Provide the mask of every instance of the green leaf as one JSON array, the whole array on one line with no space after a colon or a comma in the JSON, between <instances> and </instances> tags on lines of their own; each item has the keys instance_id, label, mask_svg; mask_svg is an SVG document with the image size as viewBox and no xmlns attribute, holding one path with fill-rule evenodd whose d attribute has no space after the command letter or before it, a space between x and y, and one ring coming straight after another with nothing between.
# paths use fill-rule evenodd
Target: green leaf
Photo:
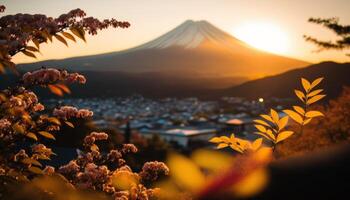
<instances>
[{"instance_id":1,"label":"green leaf","mask_svg":"<svg viewBox=\"0 0 350 200\"><path fill-rule=\"evenodd\" d=\"M304 123L303 122L303 117L302 119L301 115L294 111L290 110L283 110L283 112L284 112L295 121L300 124Z\"/></svg>"},{"instance_id":2,"label":"green leaf","mask_svg":"<svg viewBox=\"0 0 350 200\"><path fill-rule=\"evenodd\" d=\"M305 116L309 118L320 117L320 116L324 116L324 114L318 111L310 111L308 112L307 112Z\"/></svg>"},{"instance_id":3,"label":"green leaf","mask_svg":"<svg viewBox=\"0 0 350 200\"><path fill-rule=\"evenodd\" d=\"M44 131L39 131L38 133L43 136L49 139L55 140L55 138L51 133Z\"/></svg>"},{"instance_id":4,"label":"green leaf","mask_svg":"<svg viewBox=\"0 0 350 200\"><path fill-rule=\"evenodd\" d=\"M325 97L327 95L317 95L309 99L306 103L309 105L318 101Z\"/></svg>"},{"instance_id":5,"label":"green leaf","mask_svg":"<svg viewBox=\"0 0 350 200\"><path fill-rule=\"evenodd\" d=\"M286 139L291 136L294 132L292 131L285 131L281 132L280 134L278 134L276 142L277 143Z\"/></svg>"}]
</instances>

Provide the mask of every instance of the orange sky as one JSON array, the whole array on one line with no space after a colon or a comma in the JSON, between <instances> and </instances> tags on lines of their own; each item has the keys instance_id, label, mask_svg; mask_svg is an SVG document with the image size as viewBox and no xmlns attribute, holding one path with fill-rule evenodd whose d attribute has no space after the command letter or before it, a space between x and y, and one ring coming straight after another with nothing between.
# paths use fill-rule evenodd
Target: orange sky
<instances>
[{"instance_id":1,"label":"orange sky","mask_svg":"<svg viewBox=\"0 0 350 200\"><path fill-rule=\"evenodd\" d=\"M14 58L14 62L32 62L40 60L55 59L123 50L151 40L168 31L188 19L200 20L204 19L225 31L235 36L238 30L247 25L262 24L270 24L279 29L286 37L288 45L283 52L274 52L276 53L312 62L331 60L342 62L350 61L350 57L345 56L345 52L331 51L326 51L319 53L312 53L317 48L309 43L305 42L302 36L305 34L312 35L324 40L336 39L333 33L319 26L307 22L308 17L340 17L341 23L350 24L350 0L314 0L310 1L300 0L213 0L179 0L175 1L161 0L135 0L131 1L107 0L61 0L57 1L37 0L6 0L2 3L7 7L5 14L24 13L41 13L56 17L60 14L75 8L80 8L84 10L90 15L100 18L115 18L129 21L132 25L129 29L119 30L112 29L101 32L98 36L87 37L87 43L80 42L76 44L70 43L68 48L58 42L42 46L41 50L43 54L34 59L19 55ZM264 39L271 42L277 42L272 37Z\"/></svg>"}]
</instances>

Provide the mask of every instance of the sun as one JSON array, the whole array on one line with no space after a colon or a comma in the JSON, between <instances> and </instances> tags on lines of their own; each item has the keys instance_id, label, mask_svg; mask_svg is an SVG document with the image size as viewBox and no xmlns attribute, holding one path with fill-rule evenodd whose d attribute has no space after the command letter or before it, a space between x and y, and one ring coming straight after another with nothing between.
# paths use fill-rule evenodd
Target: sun
<instances>
[{"instance_id":1,"label":"sun","mask_svg":"<svg viewBox=\"0 0 350 200\"><path fill-rule=\"evenodd\" d=\"M237 27L233 32L236 37L241 40L256 48L270 52L283 54L287 52L289 44L288 43L288 38L286 33L277 26L273 24L264 22L255 22L253 23L247 23Z\"/></svg>"}]
</instances>

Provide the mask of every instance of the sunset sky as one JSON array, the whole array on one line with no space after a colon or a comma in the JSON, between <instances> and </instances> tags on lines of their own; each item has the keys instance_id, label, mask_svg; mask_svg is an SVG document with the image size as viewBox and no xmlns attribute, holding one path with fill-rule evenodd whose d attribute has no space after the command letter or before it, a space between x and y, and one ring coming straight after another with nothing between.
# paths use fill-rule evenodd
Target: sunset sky
<instances>
[{"instance_id":1,"label":"sunset sky","mask_svg":"<svg viewBox=\"0 0 350 200\"><path fill-rule=\"evenodd\" d=\"M39 55L37 60L20 55L15 57L15 62L31 62L42 60L96 54L121 50L136 46L155 38L175 27L187 19L200 20L206 20L223 30L240 39L258 48L279 54L316 63L321 61L332 60L340 62L350 62L350 57L345 56L345 52L331 51L326 51L319 53L311 52L317 49L314 45L305 42L302 36L306 34L325 40L336 39L333 33L319 26L307 22L309 17L339 17L342 24L350 24L350 0L262 0L178 0L174 1L166 0L123 0L59 0L55 1L41 0L6 0L1 2L7 7L5 14L26 13L40 13L55 17L76 8L80 8L86 11L88 15L100 18L113 18L129 21L132 26L128 29L110 29L102 32L97 36L87 38L87 43L80 42L76 44L70 43L69 48L58 42L42 46L43 55Z\"/></svg>"}]
</instances>

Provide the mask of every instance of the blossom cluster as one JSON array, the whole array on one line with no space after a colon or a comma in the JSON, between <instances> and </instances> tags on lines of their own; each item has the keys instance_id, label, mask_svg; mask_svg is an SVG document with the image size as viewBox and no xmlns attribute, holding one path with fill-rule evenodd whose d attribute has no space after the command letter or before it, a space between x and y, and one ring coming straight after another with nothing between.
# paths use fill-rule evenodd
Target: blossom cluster
<instances>
[{"instance_id":1,"label":"blossom cluster","mask_svg":"<svg viewBox=\"0 0 350 200\"><path fill-rule=\"evenodd\" d=\"M63 106L57 109L56 107L53 112L53 115L61 119L68 120L66 119L75 118L84 118L82 119L88 118L93 116L93 112L89 110L85 109L77 109L76 107L70 106Z\"/></svg>"},{"instance_id":2,"label":"blossom cluster","mask_svg":"<svg viewBox=\"0 0 350 200\"><path fill-rule=\"evenodd\" d=\"M77 159L71 161L67 164L59 168L58 172L65 176L72 184L81 189L89 189L102 191L113 196L115 200L130 199L149 199L155 197L158 192L158 188L147 188L142 184L156 181L161 175L168 175L169 171L168 167L163 162L146 162L140 173L133 172L124 159L123 156L129 153L137 153L137 148L132 144L125 144L119 149L112 149L107 154L99 152L98 147L92 148L85 148L85 151L79 152ZM84 146L89 147L96 146L95 141L108 139L108 134L101 132L92 132L84 138Z\"/></svg>"},{"instance_id":3,"label":"blossom cluster","mask_svg":"<svg viewBox=\"0 0 350 200\"><path fill-rule=\"evenodd\" d=\"M65 70L60 70L52 68L44 68L32 72L28 72L24 74L22 78L24 85L28 86L37 85L45 85L52 84L58 82L63 82L71 84L72 83L77 82L81 84L85 84L86 83L86 79L83 75L76 73L69 73Z\"/></svg>"},{"instance_id":4,"label":"blossom cluster","mask_svg":"<svg viewBox=\"0 0 350 200\"><path fill-rule=\"evenodd\" d=\"M147 162L143 165L142 170L139 174L143 182L152 181L153 181L157 180L160 176L169 174L169 168L162 162L155 161L153 162Z\"/></svg>"},{"instance_id":5,"label":"blossom cluster","mask_svg":"<svg viewBox=\"0 0 350 200\"><path fill-rule=\"evenodd\" d=\"M1 52L2 56L1 58L2 62L9 66L15 66L11 61L11 57L21 51L25 51L32 50L37 51L37 49L29 48L28 50L27 46L30 41L34 41L37 45L48 40L52 40L52 37L63 31L73 28L82 32L81 35L83 36L85 31L92 35L96 35L98 30L102 30L110 27L117 28L127 28L131 25L127 22L119 21L115 19L106 19L101 21L92 17L86 17L86 13L80 9L75 9L67 13L61 15L57 18L47 17L46 15L38 14L23 14L21 13L13 15L7 15L0 18L0 47L3 51ZM5 6L0 5L0 12L5 12Z\"/></svg>"}]
</instances>

